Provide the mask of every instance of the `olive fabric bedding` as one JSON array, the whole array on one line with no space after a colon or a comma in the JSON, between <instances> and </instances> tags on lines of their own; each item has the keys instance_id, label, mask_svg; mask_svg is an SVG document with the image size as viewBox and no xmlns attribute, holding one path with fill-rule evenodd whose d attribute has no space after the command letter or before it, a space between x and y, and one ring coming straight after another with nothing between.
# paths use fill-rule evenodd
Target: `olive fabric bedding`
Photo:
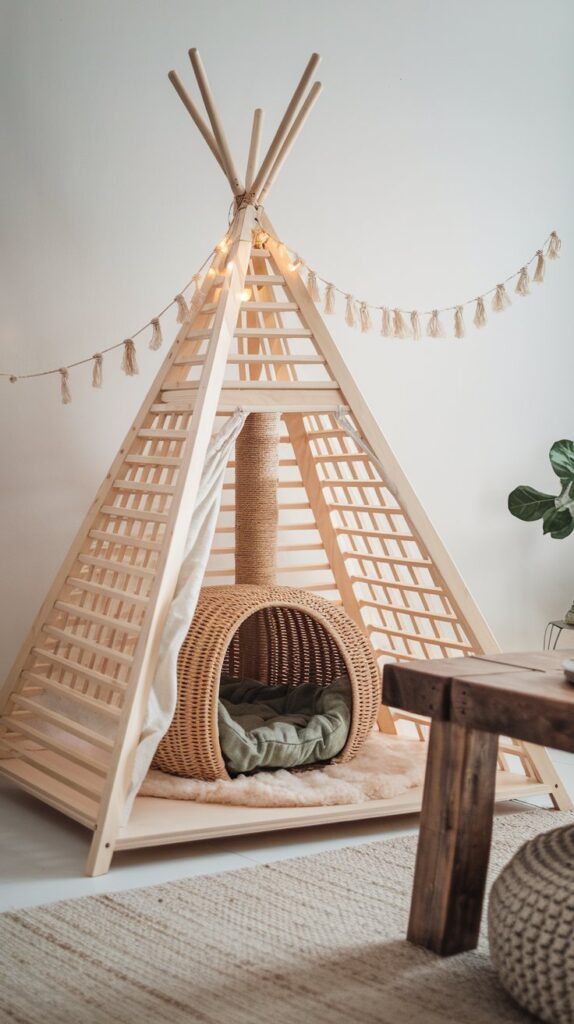
<instances>
[{"instance_id":1,"label":"olive fabric bedding","mask_svg":"<svg viewBox=\"0 0 574 1024\"><path fill-rule=\"evenodd\" d=\"M228 680L222 677L218 710L218 724L221 749L230 775L248 773L264 768L291 768L330 760L340 753L345 744L351 723L352 689L349 678L343 674L327 687L309 683L296 686L284 685L270 686L254 680Z\"/></svg>"}]
</instances>

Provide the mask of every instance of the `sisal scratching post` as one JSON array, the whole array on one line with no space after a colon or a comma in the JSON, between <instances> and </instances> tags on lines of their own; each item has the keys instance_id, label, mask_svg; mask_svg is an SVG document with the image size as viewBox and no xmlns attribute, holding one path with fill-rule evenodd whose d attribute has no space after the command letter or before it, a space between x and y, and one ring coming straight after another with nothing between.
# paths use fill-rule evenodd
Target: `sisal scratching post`
<instances>
[{"instance_id":1,"label":"sisal scratching post","mask_svg":"<svg viewBox=\"0 0 574 1024\"><path fill-rule=\"evenodd\" d=\"M236 443L235 575L236 583L269 586L276 582L278 511L277 487L279 456L279 413L252 413L248 417ZM265 681L267 674L267 653L258 629L256 618L247 619L240 629L240 641L243 676Z\"/></svg>"}]
</instances>

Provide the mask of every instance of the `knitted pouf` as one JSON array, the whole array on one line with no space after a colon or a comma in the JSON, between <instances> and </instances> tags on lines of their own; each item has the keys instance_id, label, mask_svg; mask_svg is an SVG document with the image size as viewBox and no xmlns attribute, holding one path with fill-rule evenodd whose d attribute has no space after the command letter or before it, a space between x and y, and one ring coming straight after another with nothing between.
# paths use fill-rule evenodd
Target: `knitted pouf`
<instances>
[{"instance_id":1,"label":"knitted pouf","mask_svg":"<svg viewBox=\"0 0 574 1024\"><path fill-rule=\"evenodd\" d=\"M550 1024L574 1024L574 825L540 835L523 846L500 873L492 889L489 908L489 938L491 955L502 984L522 1007Z\"/></svg>"}]
</instances>

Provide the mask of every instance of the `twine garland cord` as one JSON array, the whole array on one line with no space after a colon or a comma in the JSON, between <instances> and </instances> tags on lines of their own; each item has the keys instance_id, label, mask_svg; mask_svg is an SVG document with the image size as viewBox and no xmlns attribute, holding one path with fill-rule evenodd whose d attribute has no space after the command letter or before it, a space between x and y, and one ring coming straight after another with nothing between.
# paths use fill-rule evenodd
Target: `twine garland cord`
<instances>
[{"instance_id":1,"label":"twine garland cord","mask_svg":"<svg viewBox=\"0 0 574 1024\"><path fill-rule=\"evenodd\" d=\"M476 305L473 322L478 328L487 324L484 299L494 295L494 311L501 311L511 305L511 301L505 290L505 285L518 278L516 292L523 296L530 294L529 287L528 267L536 260L536 267L532 280L538 284L544 281L546 259L558 260L563 243L554 229L539 249L516 271L494 286L470 299L449 306L423 310L384 306L365 302L358 303L359 307L367 312L371 310L380 312L382 317L380 333L386 337L407 337L406 329L404 335L396 333L393 328L393 318L396 313L409 319L411 327L411 337L418 339L421 333L420 316L429 317L429 324L433 330L437 330L436 322L438 318L438 333L427 335L431 337L445 337L439 317L442 313L453 313L453 332L456 338L465 336L457 332L464 329L462 310L465 306ZM262 234L273 239L274 243L283 248L293 258L289 269L293 271L306 269L316 287L319 281L325 286L323 311L328 314L335 313L335 292L345 298L345 321L350 328L357 326L355 307L358 301L348 290L339 287L310 268L297 252L279 239L262 230ZM518 287L521 278L526 287Z\"/></svg>"},{"instance_id":2,"label":"twine garland cord","mask_svg":"<svg viewBox=\"0 0 574 1024\"><path fill-rule=\"evenodd\" d=\"M464 338L465 332L463 313L464 306L475 305L473 323L476 328L483 328L487 322L485 299L492 295L491 308L496 312L502 312L512 304L505 285L516 279L515 293L522 297L530 294L530 281L541 284L545 277L546 259L559 259L562 242L555 230L551 232L540 249L518 270L482 294L454 305L426 310L409 309L377 305L358 300L349 292L337 286L310 268L294 250L262 228L256 216L259 227L254 243L263 245L270 238L291 257L290 272L297 272L306 267L308 286L311 296L317 304L322 300L317 282L324 284L323 311L331 316L335 311L335 292L345 297L345 322L350 328L358 325L364 334L372 328L371 310L381 313L380 334L386 337L420 339L421 333L420 316L428 317L425 334L432 338L441 338L446 335L439 316L443 313L453 313L453 331L455 338ZM200 275L209 261L215 256L227 253L229 245L227 235L212 249L198 270L180 292L159 312L125 340L102 349L94 355L73 362L64 367L24 374L0 372L0 378L6 378L11 383L60 373L62 402L70 404L69 369L92 363L92 387L102 388L103 376L102 366L104 354L123 348L122 368L128 377L138 374L134 340L151 327L150 349L158 350L163 340L159 319L173 307L177 307L177 323L183 323L197 311L197 299L200 294ZM188 305L183 293L193 285L194 290ZM527 270L535 260L536 266L531 280Z\"/></svg>"},{"instance_id":3,"label":"twine garland cord","mask_svg":"<svg viewBox=\"0 0 574 1024\"><path fill-rule=\"evenodd\" d=\"M24 380L58 374L82 365L93 363L92 378L92 386L101 388L103 377L102 369L103 357L107 353L120 349L125 349L127 340L132 341L151 327L152 331L149 347L154 350L160 347L162 343L160 320L173 306L178 306L178 315L181 308L180 298L187 309L183 293L193 285L194 289L188 312L192 311L194 302L199 291L199 282L200 276L210 259L219 253L219 249L214 246L197 271L178 294L160 311L125 340L101 349L93 355L70 363L65 366L47 370L24 374L16 374L8 372L0 372L0 378L6 378L11 384ZM68 405L70 400L63 400Z\"/></svg>"}]
</instances>

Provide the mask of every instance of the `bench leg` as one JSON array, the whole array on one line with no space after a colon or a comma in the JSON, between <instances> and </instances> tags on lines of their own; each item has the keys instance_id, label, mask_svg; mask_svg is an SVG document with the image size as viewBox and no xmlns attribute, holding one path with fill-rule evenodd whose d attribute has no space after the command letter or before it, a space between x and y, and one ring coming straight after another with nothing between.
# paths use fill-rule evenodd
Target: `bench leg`
<instances>
[{"instance_id":1,"label":"bench leg","mask_svg":"<svg viewBox=\"0 0 574 1024\"><path fill-rule=\"evenodd\" d=\"M408 939L443 956L447 956L475 948L478 940L491 841L498 744L498 736L444 721L432 721L408 934Z\"/></svg>"}]
</instances>

